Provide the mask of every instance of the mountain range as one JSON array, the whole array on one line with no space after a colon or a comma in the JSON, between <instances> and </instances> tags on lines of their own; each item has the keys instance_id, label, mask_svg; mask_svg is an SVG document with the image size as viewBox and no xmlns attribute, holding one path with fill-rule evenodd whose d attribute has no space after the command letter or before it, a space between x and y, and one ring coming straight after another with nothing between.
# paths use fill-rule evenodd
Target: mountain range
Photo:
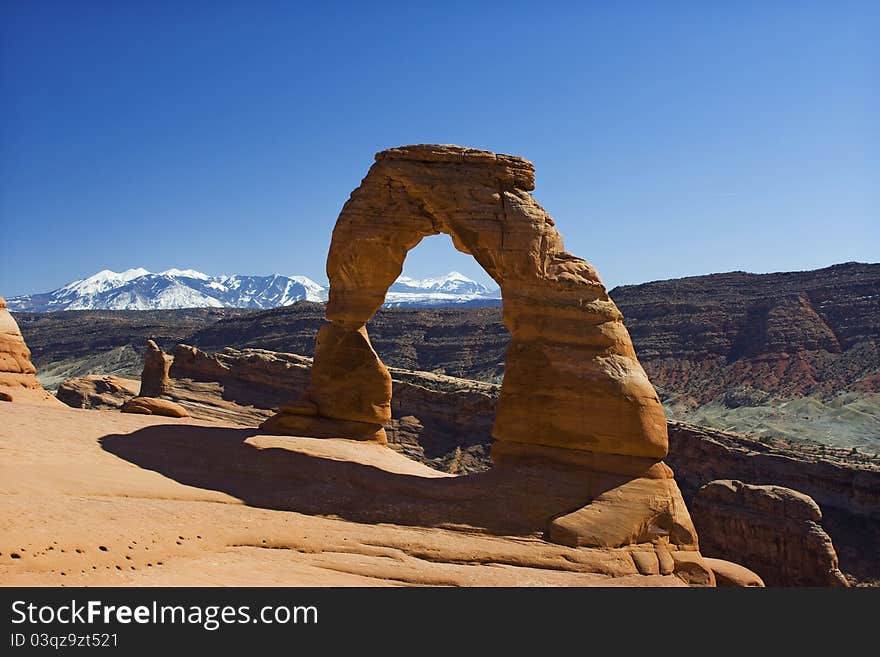
<instances>
[{"instance_id":1,"label":"mountain range","mask_svg":"<svg viewBox=\"0 0 880 657\"><path fill-rule=\"evenodd\" d=\"M103 270L87 278L75 281L50 292L8 298L9 310L21 312L47 312L69 310L159 310L193 308L233 308L266 309L287 306L300 301L327 301L328 289L305 276L288 276L277 274L261 276L236 274L211 276L192 269L169 269L156 274L140 267L120 272ZM500 289L492 289L457 272L452 272L444 276L419 280L403 276L390 286L385 305L391 307L413 307L459 305L499 305Z\"/></svg>"}]
</instances>

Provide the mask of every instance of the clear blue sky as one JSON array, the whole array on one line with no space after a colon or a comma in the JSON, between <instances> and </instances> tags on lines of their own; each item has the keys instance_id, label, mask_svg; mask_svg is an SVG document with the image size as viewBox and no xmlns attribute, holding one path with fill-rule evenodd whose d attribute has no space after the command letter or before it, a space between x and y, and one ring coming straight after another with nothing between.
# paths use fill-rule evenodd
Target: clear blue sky
<instances>
[{"instance_id":1,"label":"clear blue sky","mask_svg":"<svg viewBox=\"0 0 880 657\"><path fill-rule=\"evenodd\" d=\"M340 208L381 149L409 143L455 143L525 156L537 165L536 199L553 215L570 251L593 262L608 285L738 269L758 272L813 268L850 260L880 262L880 2L400 2L174 2L1 0L0 7L0 295L45 291L102 269L193 267L209 273L302 273L322 282L329 237ZM475 262L455 253L446 237L425 241L407 259L406 273L424 277L454 269L486 279Z\"/></svg>"}]
</instances>

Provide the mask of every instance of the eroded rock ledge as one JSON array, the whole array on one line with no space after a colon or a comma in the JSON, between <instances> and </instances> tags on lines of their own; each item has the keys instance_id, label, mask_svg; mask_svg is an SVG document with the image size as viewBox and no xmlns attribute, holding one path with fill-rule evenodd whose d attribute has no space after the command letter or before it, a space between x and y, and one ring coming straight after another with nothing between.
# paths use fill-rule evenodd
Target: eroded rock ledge
<instances>
[{"instance_id":1,"label":"eroded rock ledge","mask_svg":"<svg viewBox=\"0 0 880 657\"><path fill-rule=\"evenodd\" d=\"M736 561L759 573L768 586L848 586L847 581L838 568L838 559L831 539L819 524L822 514L818 505L807 495L782 486L745 484L736 480L719 480L708 483L700 489L692 503L694 519L701 531L701 546L706 555L728 559L734 554Z\"/></svg>"}]
</instances>

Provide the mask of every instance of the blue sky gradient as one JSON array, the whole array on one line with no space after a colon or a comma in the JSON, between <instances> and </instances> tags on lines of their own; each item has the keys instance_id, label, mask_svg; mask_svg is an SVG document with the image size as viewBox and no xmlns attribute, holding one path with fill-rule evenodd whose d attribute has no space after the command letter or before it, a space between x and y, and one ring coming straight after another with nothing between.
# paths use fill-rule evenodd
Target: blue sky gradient
<instances>
[{"instance_id":1,"label":"blue sky gradient","mask_svg":"<svg viewBox=\"0 0 880 657\"><path fill-rule=\"evenodd\" d=\"M537 165L536 199L553 215L570 251L593 262L608 286L729 270L762 272L813 268L850 260L878 262L880 253L880 2L571 2L314 3L274 2L61 2L5 0L0 4L0 295L45 291L103 269L191 267L209 273L304 274L324 283L326 250L338 211L371 165L375 151L410 143L454 143L524 156ZM417 278L457 270L486 282L478 265L443 237L428 239L410 254L404 271Z\"/></svg>"}]
</instances>

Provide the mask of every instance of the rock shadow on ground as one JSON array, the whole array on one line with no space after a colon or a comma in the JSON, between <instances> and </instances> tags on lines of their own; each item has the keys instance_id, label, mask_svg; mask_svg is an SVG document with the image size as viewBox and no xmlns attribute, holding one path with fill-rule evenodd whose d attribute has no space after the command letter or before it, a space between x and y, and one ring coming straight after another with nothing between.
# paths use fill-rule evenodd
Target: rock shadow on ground
<instances>
[{"instance_id":1,"label":"rock shadow on ground","mask_svg":"<svg viewBox=\"0 0 880 657\"><path fill-rule=\"evenodd\" d=\"M344 440L265 436L256 429L248 429L166 424L147 427L128 434L111 434L99 439L102 448L120 458L188 486L224 492L254 507L339 518L370 524L386 523L410 526L458 528L498 535L543 536L549 520L580 508L598 494L623 483L548 462L509 465L474 474L453 477L431 470L383 447ZM362 457L373 464L350 459Z\"/></svg>"}]
</instances>

